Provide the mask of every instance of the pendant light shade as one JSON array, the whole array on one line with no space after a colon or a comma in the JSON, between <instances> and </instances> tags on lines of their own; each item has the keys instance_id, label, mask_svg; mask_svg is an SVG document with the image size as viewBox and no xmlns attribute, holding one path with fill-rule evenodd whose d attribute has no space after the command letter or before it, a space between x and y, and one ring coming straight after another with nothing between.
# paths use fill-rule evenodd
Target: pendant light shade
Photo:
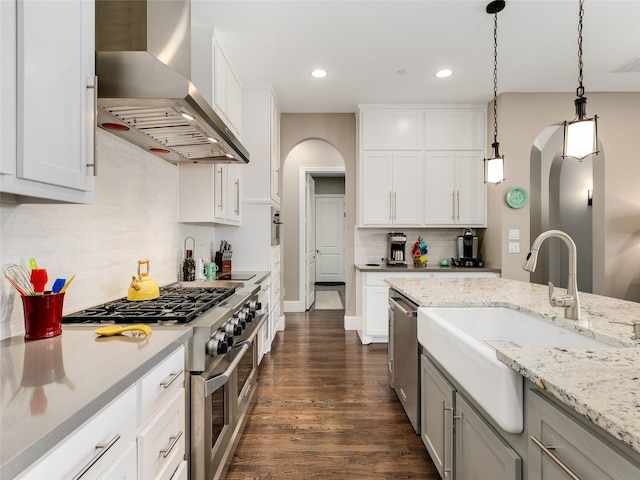
<instances>
[{"instance_id":1,"label":"pendant light shade","mask_svg":"<svg viewBox=\"0 0 640 480\"><path fill-rule=\"evenodd\" d=\"M494 15L494 73L493 77L494 83L494 98L493 103L494 125L494 140L492 144L492 151L490 156L484 159L484 179L485 183L499 184L505 180L504 175L504 156L499 155L499 144L497 140L497 131L498 127L497 116L497 13L503 10L505 5L505 1L500 0L496 0L489 3L486 8L487 13Z\"/></svg>"},{"instance_id":2,"label":"pendant light shade","mask_svg":"<svg viewBox=\"0 0 640 480\"><path fill-rule=\"evenodd\" d=\"M575 102L576 117L571 121L564 121L564 137L563 158L575 158L581 161L590 155L598 153L597 146L597 115L592 118L586 117L586 107L587 99L584 95L583 78L582 41L582 23L584 12L584 0L579 0L578 47L578 66L579 74L578 81L579 85L576 91L577 96Z\"/></svg>"}]
</instances>

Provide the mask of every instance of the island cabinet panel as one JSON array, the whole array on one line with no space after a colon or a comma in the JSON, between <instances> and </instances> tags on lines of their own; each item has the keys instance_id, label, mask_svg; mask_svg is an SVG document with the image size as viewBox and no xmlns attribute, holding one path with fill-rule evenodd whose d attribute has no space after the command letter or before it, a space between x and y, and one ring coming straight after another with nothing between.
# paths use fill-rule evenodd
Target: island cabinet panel
<instances>
[{"instance_id":1,"label":"island cabinet panel","mask_svg":"<svg viewBox=\"0 0 640 480\"><path fill-rule=\"evenodd\" d=\"M529 389L527 415L529 437L528 452L528 466L527 471L529 480L564 480L568 479L593 480L628 480L640 478L640 462L631 459L611 445L606 439L559 408L536 391Z\"/></svg>"},{"instance_id":2,"label":"island cabinet panel","mask_svg":"<svg viewBox=\"0 0 640 480\"><path fill-rule=\"evenodd\" d=\"M455 405L455 480L476 480L480 479L503 480L522 480L522 459L490 426L460 394L456 392Z\"/></svg>"},{"instance_id":3,"label":"island cabinet panel","mask_svg":"<svg viewBox=\"0 0 640 480\"><path fill-rule=\"evenodd\" d=\"M447 480L452 479L453 445L453 412L455 396L455 389L438 371L425 356L421 354L421 393L423 400L421 404L421 437L426 448L441 477Z\"/></svg>"}]
</instances>

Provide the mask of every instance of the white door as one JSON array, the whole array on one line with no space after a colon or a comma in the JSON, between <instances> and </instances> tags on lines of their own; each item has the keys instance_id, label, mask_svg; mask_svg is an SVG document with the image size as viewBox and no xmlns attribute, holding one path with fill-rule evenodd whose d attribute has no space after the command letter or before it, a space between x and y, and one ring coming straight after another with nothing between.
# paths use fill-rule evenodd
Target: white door
<instances>
[{"instance_id":1,"label":"white door","mask_svg":"<svg viewBox=\"0 0 640 480\"><path fill-rule=\"evenodd\" d=\"M306 213L305 218L306 224L305 228L306 234L306 282L305 309L307 310L312 306L315 301L316 258L316 235L315 230L316 226L315 213L315 181L308 173L306 176Z\"/></svg>"},{"instance_id":2,"label":"white door","mask_svg":"<svg viewBox=\"0 0 640 480\"><path fill-rule=\"evenodd\" d=\"M316 208L316 247L317 253L315 278L317 282L344 282L344 195L332 196L317 195L315 200Z\"/></svg>"}]
</instances>

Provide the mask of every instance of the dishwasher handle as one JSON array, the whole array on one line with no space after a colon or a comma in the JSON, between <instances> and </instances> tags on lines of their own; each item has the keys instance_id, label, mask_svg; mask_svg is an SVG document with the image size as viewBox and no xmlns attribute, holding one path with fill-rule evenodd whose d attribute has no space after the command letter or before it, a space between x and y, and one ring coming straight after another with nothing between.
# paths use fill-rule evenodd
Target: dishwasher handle
<instances>
[{"instance_id":1,"label":"dishwasher handle","mask_svg":"<svg viewBox=\"0 0 640 480\"><path fill-rule=\"evenodd\" d=\"M392 306L392 308L396 308L400 310L406 317L417 317L417 306L413 304L409 304L401 299L392 297L389 297L389 301Z\"/></svg>"}]
</instances>

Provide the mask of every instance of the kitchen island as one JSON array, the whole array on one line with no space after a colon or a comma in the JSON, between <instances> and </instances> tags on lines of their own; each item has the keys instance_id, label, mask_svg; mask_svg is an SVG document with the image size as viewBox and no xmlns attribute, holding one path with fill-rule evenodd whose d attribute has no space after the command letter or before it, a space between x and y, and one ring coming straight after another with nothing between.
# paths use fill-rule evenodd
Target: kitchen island
<instances>
[{"instance_id":1,"label":"kitchen island","mask_svg":"<svg viewBox=\"0 0 640 480\"><path fill-rule=\"evenodd\" d=\"M548 300L548 286L504 279L489 279L389 278L388 284L421 306L430 307L508 307L548 321L618 347L595 350L580 348L523 348L515 346L495 346L496 355L499 360L532 382L558 402L574 412L586 422L591 422L633 451L636 456L640 453L640 342L633 338L632 322L640 320L640 304L632 302L580 292L581 320L564 319L564 309L551 307Z\"/></svg>"},{"instance_id":2,"label":"kitchen island","mask_svg":"<svg viewBox=\"0 0 640 480\"><path fill-rule=\"evenodd\" d=\"M63 325L63 334L49 339L26 341L20 335L0 341L0 356L2 391L0 412L2 417L0 478L13 478L48 452L120 395L175 350L187 342L192 335L192 328L182 328L154 326L151 336L134 337L130 336L98 337L94 332L95 327Z\"/></svg>"}]
</instances>

